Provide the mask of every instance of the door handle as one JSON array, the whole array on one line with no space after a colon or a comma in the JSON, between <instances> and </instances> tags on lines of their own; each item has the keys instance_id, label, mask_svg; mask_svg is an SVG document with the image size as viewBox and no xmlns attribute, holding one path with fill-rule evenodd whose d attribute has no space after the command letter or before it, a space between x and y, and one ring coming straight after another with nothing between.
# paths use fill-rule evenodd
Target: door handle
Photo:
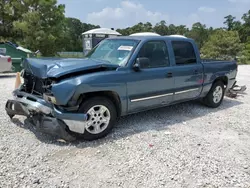
<instances>
[{"instance_id":1,"label":"door handle","mask_svg":"<svg viewBox=\"0 0 250 188\"><path fill-rule=\"evenodd\" d=\"M195 69L194 74L198 74L198 70L196 70Z\"/></svg>"},{"instance_id":2,"label":"door handle","mask_svg":"<svg viewBox=\"0 0 250 188\"><path fill-rule=\"evenodd\" d=\"M166 77L169 78L173 77L172 73L168 73L167 72Z\"/></svg>"}]
</instances>

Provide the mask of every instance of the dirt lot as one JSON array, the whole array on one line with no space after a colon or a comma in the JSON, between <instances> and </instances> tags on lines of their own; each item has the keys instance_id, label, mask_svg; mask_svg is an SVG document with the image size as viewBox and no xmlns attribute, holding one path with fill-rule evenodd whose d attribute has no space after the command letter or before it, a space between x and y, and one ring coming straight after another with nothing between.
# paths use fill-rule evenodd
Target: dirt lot
<instances>
[{"instance_id":1,"label":"dirt lot","mask_svg":"<svg viewBox=\"0 0 250 188\"><path fill-rule=\"evenodd\" d=\"M11 92L14 86L14 77L3 75L0 78L1 101L0 124L0 187L78 187L90 188L101 187L144 187L232 187L250 187L250 94L245 95L237 99L225 99L223 105L217 109L210 109L195 102L191 102L129 116L121 119L112 133L104 139L93 142L80 142L68 144L59 142L55 138L39 133L30 124L24 123L24 118L18 116L12 123L5 113L4 107L7 99L11 97ZM250 90L250 66L240 66L238 78L240 84L246 84Z\"/></svg>"}]
</instances>

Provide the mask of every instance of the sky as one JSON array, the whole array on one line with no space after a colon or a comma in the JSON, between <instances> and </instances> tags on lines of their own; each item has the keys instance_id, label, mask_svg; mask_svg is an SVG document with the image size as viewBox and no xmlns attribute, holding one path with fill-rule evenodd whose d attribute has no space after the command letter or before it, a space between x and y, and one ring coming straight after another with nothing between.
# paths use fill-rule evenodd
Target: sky
<instances>
[{"instance_id":1,"label":"sky","mask_svg":"<svg viewBox=\"0 0 250 188\"><path fill-rule=\"evenodd\" d=\"M151 22L153 25L161 20L165 20L169 24L173 24L178 25L182 24L191 27L193 23L198 22L205 24L209 27L223 27L224 17L230 14L234 16L239 20L241 19L242 15L250 10L250 0L58 0L58 3L66 5L65 14L68 17L72 17L80 19L83 22L97 25L108 28L124 28L135 25L140 22Z\"/></svg>"}]
</instances>

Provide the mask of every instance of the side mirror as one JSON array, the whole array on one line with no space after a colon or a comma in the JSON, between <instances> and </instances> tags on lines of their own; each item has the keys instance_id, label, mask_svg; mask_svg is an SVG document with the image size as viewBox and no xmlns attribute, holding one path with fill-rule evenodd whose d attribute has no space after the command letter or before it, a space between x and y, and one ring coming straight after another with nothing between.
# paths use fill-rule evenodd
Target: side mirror
<instances>
[{"instance_id":1,"label":"side mirror","mask_svg":"<svg viewBox=\"0 0 250 188\"><path fill-rule=\"evenodd\" d=\"M150 63L150 62L149 58L141 57L143 58L137 58L135 63L133 67L135 71L139 71L141 68L145 68L149 67Z\"/></svg>"}]
</instances>

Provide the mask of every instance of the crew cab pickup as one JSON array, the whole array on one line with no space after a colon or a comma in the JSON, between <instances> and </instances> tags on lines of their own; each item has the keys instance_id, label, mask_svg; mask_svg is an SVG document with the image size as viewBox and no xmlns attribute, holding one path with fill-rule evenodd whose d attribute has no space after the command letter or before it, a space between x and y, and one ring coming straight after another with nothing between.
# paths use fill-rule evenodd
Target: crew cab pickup
<instances>
[{"instance_id":1,"label":"crew cab pickup","mask_svg":"<svg viewBox=\"0 0 250 188\"><path fill-rule=\"evenodd\" d=\"M25 59L23 63L23 70L21 74L23 81L18 89L13 91L14 99L7 101L6 106L7 113L11 118L15 115L22 115L26 116L33 121L35 125L48 133L55 134L66 140L74 139L79 136L86 140L94 140L105 136L110 132L118 117L147 110L166 106L191 100L200 99L206 106L215 108L221 105L224 95L234 84L236 80L237 70L237 63L233 61L209 61L203 62L200 57L198 49L193 39L169 36L131 36L129 37L123 37L109 38L102 41L84 58L80 59L43 58L39 59Z\"/></svg>"}]
</instances>

